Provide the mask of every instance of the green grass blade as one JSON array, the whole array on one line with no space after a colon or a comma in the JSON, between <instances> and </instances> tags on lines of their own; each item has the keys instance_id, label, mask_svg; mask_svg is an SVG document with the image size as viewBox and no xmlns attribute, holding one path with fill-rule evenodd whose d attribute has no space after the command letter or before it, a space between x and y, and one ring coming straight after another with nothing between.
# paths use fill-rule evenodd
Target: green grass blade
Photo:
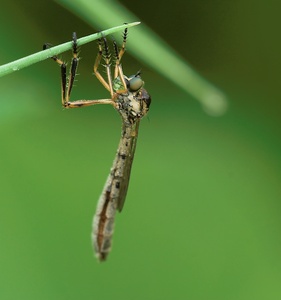
<instances>
[{"instance_id":1,"label":"green grass blade","mask_svg":"<svg viewBox=\"0 0 281 300\"><path fill-rule=\"evenodd\" d=\"M26 67L61 53L71 49L72 47L72 41L70 41L50 48L33 54L17 60L4 65L0 66L0 77L19 70ZM96 40L101 37L111 34L124 29L125 28L134 26L140 24L140 22L135 22L133 23L127 24L111 28L98 33L92 34L78 39L77 41L79 46L90 42Z\"/></svg>"},{"instance_id":2,"label":"green grass blade","mask_svg":"<svg viewBox=\"0 0 281 300\"><path fill-rule=\"evenodd\" d=\"M188 65L188 63L169 45L147 26L142 23L141 30L135 30L134 34L130 35L130 43L128 43L128 47L133 55L142 60L185 91L194 96L202 105L205 111L212 115L219 115L224 113L227 108L227 103L225 95L217 88L207 81ZM113 24L126 22L138 18L116 1L112 0L103 1L97 0L55 0L73 13L79 16L93 26L97 28L112 26Z\"/></svg>"}]
</instances>

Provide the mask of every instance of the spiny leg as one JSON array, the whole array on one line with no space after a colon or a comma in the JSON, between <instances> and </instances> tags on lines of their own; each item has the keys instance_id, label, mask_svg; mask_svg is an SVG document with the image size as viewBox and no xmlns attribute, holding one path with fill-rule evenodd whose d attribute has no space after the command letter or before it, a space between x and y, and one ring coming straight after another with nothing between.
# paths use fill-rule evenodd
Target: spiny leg
<instances>
[{"instance_id":1,"label":"spiny leg","mask_svg":"<svg viewBox=\"0 0 281 300\"><path fill-rule=\"evenodd\" d=\"M115 53L116 62L115 64L114 79L119 76L117 74L121 72L118 72L118 68L121 64L120 65L121 59L122 57L125 52L126 48L126 45L128 33L128 28L125 28L123 34L123 40L122 45L120 49L121 50L119 50L117 45L115 41L113 42ZM126 24L125 22L124 24Z\"/></svg>"},{"instance_id":2,"label":"spiny leg","mask_svg":"<svg viewBox=\"0 0 281 300\"><path fill-rule=\"evenodd\" d=\"M70 73L68 78L67 91L66 95L65 96L62 100L64 106L67 107L69 103L70 99L71 89L72 91L73 84L75 80L76 73L78 65L79 58L78 57L78 51L77 36L75 32L73 32L72 41L73 39L73 45L72 49L73 57L71 63ZM64 67L65 71L63 72L62 73L62 82L66 82L66 65L64 64L60 67L63 69ZM64 88L65 90L65 85Z\"/></svg>"},{"instance_id":3,"label":"spiny leg","mask_svg":"<svg viewBox=\"0 0 281 300\"><path fill-rule=\"evenodd\" d=\"M78 52L77 37L75 32L74 31L72 36L73 44L72 48L73 56L71 63L70 73L69 78L67 83L66 65L63 61L56 56L57 55L50 57L60 66L61 70L61 92L62 104L64 107L68 107L68 105L70 97L71 92L75 78L77 68L79 59L78 56ZM50 44L44 44L43 46L43 50L44 50L50 47Z\"/></svg>"},{"instance_id":4,"label":"spiny leg","mask_svg":"<svg viewBox=\"0 0 281 300\"><path fill-rule=\"evenodd\" d=\"M126 27L123 33L123 41L121 49L119 51L116 41L113 41L114 50L115 54L115 64L114 75L114 79L118 77L118 75L123 85L124 89L118 92L124 92L127 90L127 86L123 71L121 63L121 59L123 55L125 52L125 47L127 39L128 30Z\"/></svg>"},{"instance_id":5,"label":"spiny leg","mask_svg":"<svg viewBox=\"0 0 281 300\"><path fill-rule=\"evenodd\" d=\"M125 52L126 47L125 47L127 42L128 30L128 28L125 28L123 34L123 41L121 49L119 55L120 61L122 57ZM128 23L123 23L126 24Z\"/></svg>"},{"instance_id":6,"label":"spiny leg","mask_svg":"<svg viewBox=\"0 0 281 300\"><path fill-rule=\"evenodd\" d=\"M110 89L109 85L102 76L98 70L98 68L102 59L103 50L102 47L102 41L100 38L98 41L98 52L93 69L94 73L95 74L97 78L108 91L110 91Z\"/></svg>"},{"instance_id":7,"label":"spiny leg","mask_svg":"<svg viewBox=\"0 0 281 300\"><path fill-rule=\"evenodd\" d=\"M114 79L116 79L119 75L119 79L121 80L123 87L123 89L117 91L120 93L123 93L127 91L127 86L126 81L124 76L122 67L120 63L119 52L118 47L115 41L113 43L115 54L115 66Z\"/></svg>"},{"instance_id":8,"label":"spiny leg","mask_svg":"<svg viewBox=\"0 0 281 300\"><path fill-rule=\"evenodd\" d=\"M61 69L61 81L62 101L62 105L67 108L76 108L94 105L101 104L108 104L112 105L116 108L116 103L111 99L88 100L84 100L70 101L70 96L73 85L74 82L79 60L78 55L78 50L77 37L74 31L73 36L73 56L71 64L70 73L68 82L67 83L66 65L63 61L56 56L57 55L50 57L57 63L58 63ZM43 45L43 50L50 48L52 46L48 43Z\"/></svg>"},{"instance_id":9,"label":"spiny leg","mask_svg":"<svg viewBox=\"0 0 281 300\"><path fill-rule=\"evenodd\" d=\"M111 59L109 50L105 36L103 39L104 45L104 53L100 39L99 41L99 50L94 67L94 71L97 77L104 86L105 88L109 90L111 95L111 99L87 100L79 100L70 102L68 96L67 103L67 108L74 108L94 105L101 104L108 104L113 105L116 109L116 104L113 98L113 92L111 75L110 66L110 59ZM68 94L70 97L70 94L75 77L77 67L78 63L77 50L77 42L73 42L73 56L71 67L70 78L68 86ZM99 65L102 58L105 60L105 65L108 79L108 83L106 82L97 69Z\"/></svg>"},{"instance_id":10,"label":"spiny leg","mask_svg":"<svg viewBox=\"0 0 281 300\"><path fill-rule=\"evenodd\" d=\"M99 51L96 58L93 70L97 78L110 93L111 94L111 98L113 98L114 94L112 84L111 69L110 71L111 63L111 57L109 49L106 38L104 36L103 38L98 40L98 47ZM98 68L102 59L104 60L105 64L104 66L106 69L107 76L108 82L104 79L98 70ZM103 45L102 47L102 43L103 41Z\"/></svg>"}]
</instances>

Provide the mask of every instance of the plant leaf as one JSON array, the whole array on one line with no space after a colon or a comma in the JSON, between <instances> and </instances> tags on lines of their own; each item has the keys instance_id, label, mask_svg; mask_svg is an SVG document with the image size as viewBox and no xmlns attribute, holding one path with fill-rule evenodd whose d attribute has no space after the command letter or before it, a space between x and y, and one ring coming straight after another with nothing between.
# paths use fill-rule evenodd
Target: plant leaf
<instances>
[{"instance_id":1,"label":"plant leaf","mask_svg":"<svg viewBox=\"0 0 281 300\"><path fill-rule=\"evenodd\" d=\"M71 49L72 47L72 41L70 41L47 49L30 55L4 65L0 66L0 77L19 70L26 67L61 53ZM105 36L124 29L130 27L140 24L140 22L136 22L132 23L126 24L108 29L98 33L93 34L77 39L77 42L79 46L90 42L98 39L103 36Z\"/></svg>"}]
</instances>

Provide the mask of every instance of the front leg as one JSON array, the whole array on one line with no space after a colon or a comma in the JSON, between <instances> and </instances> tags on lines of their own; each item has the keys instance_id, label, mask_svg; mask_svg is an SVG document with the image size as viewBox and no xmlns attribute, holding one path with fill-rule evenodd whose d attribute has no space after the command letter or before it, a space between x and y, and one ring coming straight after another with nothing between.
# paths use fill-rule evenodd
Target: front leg
<instances>
[{"instance_id":1,"label":"front leg","mask_svg":"<svg viewBox=\"0 0 281 300\"><path fill-rule=\"evenodd\" d=\"M77 35L76 35L75 31L72 36L73 44L72 49L73 57L71 62L70 73L68 79L67 76L66 63L60 59L56 56L50 57L60 66L61 70L61 93L62 105L67 108L69 107L71 90L72 90L73 84L74 83L79 60L78 53ZM46 49L51 46L48 44L44 44L43 49Z\"/></svg>"},{"instance_id":2,"label":"front leg","mask_svg":"<svg viewBox=\"0 0 281 300\"><path fill-rule=\"evenodd\" d=\"M77 108L95 105L100 104L111 104L115 109L117 105L115 101L115 95L112 95L112 99L87 100L82 100L70 101L70 97L72 88L74 83L79 59L78 54L78 50L77 37L75 31L72 36L73 40L73 45L72 49L73 57L71 62L70 73L67 79L67 72L66 63L64 62L56 56L50 57L60 66L61 72L61 95L62 103L63 107L68 108ZM102 53L100 53L100 57L97 57L96 67L98 66ZM51 44L44 44L43 49L47 49ZM109 54L107 63L109 64ZM100 52L103 50L100 48ZM109 85L108 88L110 90Z\"/></svg>"},{"instance_id":3,"label":"front leg","mask_svg":"<svg viewBox=\"0 0 281 300\"><path fill-rule=\"evenodd\" d=\"M79 100L68 102L65 107L68 108L77 108L89 106L101 104L109 104L111 105L115 108L117 108L117 106L116 102L111 99L100 99L98 100Z\"/></svg>"}]
</instances>

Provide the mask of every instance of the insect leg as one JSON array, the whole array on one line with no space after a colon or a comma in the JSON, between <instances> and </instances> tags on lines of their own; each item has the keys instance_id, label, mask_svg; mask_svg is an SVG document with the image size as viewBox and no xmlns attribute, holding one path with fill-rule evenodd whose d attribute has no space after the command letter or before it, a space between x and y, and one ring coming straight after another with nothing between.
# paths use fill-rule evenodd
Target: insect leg
<instances>
[{"instance_id":1,"label":"insect leg","mask_svg":"<svg viewBox=\"0 0 281 300\"><path fill-rule=\"evenodd\" d=\"M72 37L73 41L73 48L72 46L73 57L71 63L70 74L68 79L67 81L66 68L66 63L60 59L56 55L51 57L60 67L61 69L61 94L62 104L64 107L68 107L70 102L69 101L71 92L75 78L76 73L78 65L79 58L78 57L78 52L77 37L75 32L74 32ZM44 44L43 46L43 50L44 50L50 47L50 44Z\"/></svg>"},{"instance_id":2,"label":"insect leg","mask_svg":"<svg viewBox=\"0 0 281 300\"><path fill-rule=\"evenodd\" d=\"M111 57L109 49L106 38L104 36L103 38L98 40L98 49L99 49L95 62L93 70L97 78L102 84L110 93L112 98L113 98L114 91L113 93L112 83L111 72L110 68L111 64ZM107 76L107 81L104 79L98 70L98 68L102 59L104 59Z\"/></svg>"}]
</instances>

